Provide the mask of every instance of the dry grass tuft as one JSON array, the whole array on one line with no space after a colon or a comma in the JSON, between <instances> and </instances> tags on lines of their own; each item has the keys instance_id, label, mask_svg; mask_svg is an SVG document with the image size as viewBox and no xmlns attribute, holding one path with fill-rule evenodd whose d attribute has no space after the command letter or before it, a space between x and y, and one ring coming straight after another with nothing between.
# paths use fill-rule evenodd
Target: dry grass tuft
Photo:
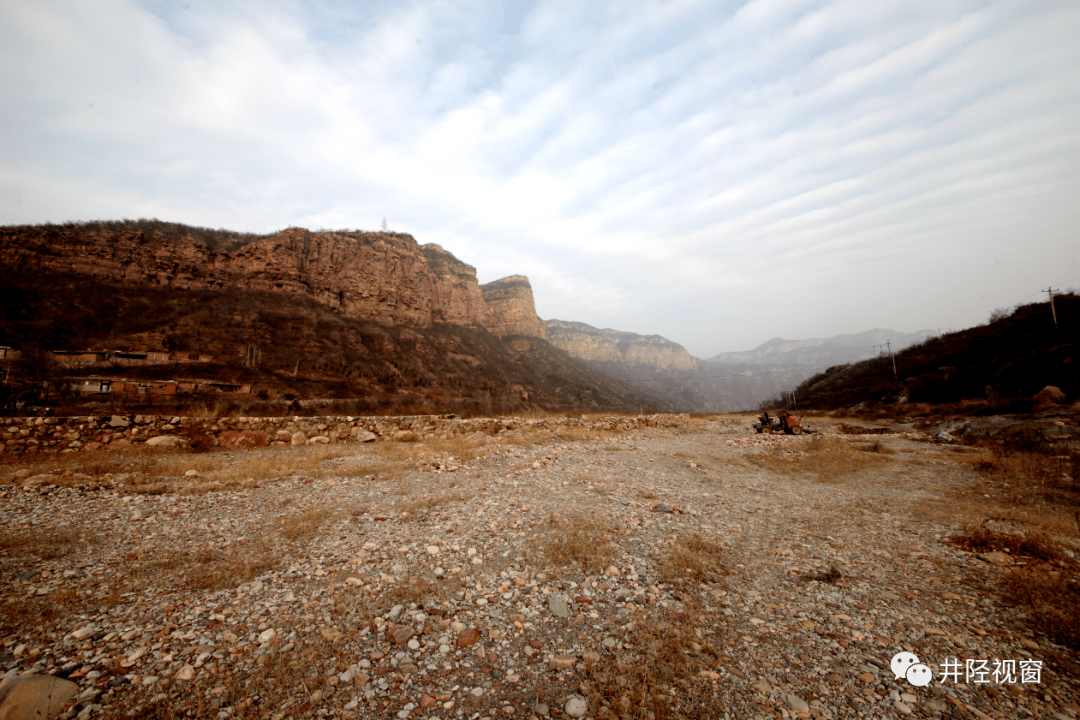
<instances>
[{"instance_id":1,"label":"dry grass tuft","mask_svg":"<svg viewBox=\"0 0 1080 720\"><path fill-rule=\"evenodd\" d=\"M33 555L43 560L55 559L69 554L92 536L81 527L60 527L58 528L35 529L22 531L0 531L0 554L19 557L29 555Z\"/></svg>"},{"instance_id":2,"label":"dry grass tuft","mask_svg":"<svg viewBox=\"0 0 1080 720\"><path fill-rule=\"evenodd\" d=\"M813 474L821 482L833 482L857 472L874 466L886 460L885 453L875 452L867 452L841 440L820 438L813 440L804 446L805 454L799 455L785 454L782 449L750 454L745 458L752 464L778 472L789 474Z\"/></svg>"},{"instance_id":3,"label":"dry grass tuft","mask_svg":"<svg viewBox=\"0 0 1080 720\"><path fill-rule=\"evenodd\" d=\"M340 512L324 507L318 507L290 514L278 519L277 524L277 532L280 537L294 542L306 539L315 534L321 526L332 520L340 518Z\"/></svg>"},{"instance_id":4,"label":"dry grass tuft","mask_svg":"<svg viewBox=\"0 0 1080 720\"><path fill-rule=\"evenodd\" d=\"M312 690L320 686L326 693L335 689L325 683L332 671L339 670L341 649L326 641L311 639L287 652L282 652L280 639L271 641L270 650L240 672L230 672L184 682L164 677L152 687L134 687L126 696L122 707L104 712L113 720L172 720L217 718L226 707L228 717L237 720L262 720L278 713L304 717L313 707L310 697Z\"/></svg>"},{"instance_id":5,"label":"dry grass tuft","mask_svg":"<svg viewBox=\"0 0 1080 720\"><path fill-rule=\"evenodd\" d=\"M385 589L375 604L380 608L387 609L399 604L409 607L413 604L422 608L429 605L437 605L443 602L448 598L459 593L463 587L463 579L459 576L451 576L438 579L433 581L423 577L409 575Z\"/></svg>"},{"instance_id":6,"label":"dry grass tuft","mask_svg":"<svg viewBox=\"0 0 1080 720\"><path fill-rule=\"evenodd\" d=\"M404 515L413 518L442 505L453 503L467 502L473 495L461 489L453 489L446 491L424 493L416 491L414 487L410 492L403 493L403 497L395 504L396 509Z\"/></svg>"},{"instance_id":7,"label":"dry grass tuft","mask_svg":"<svg viewBox=\"0 0 1080 720\"><path fill-rule=\"evenodd\" d=\"M185 583L191 588L199 590L217 590L229 588L248 582L265 573L273 570L279 565L280 556L267 547L255 547L247 546L242 548L231 548L227 550L207 549L193 553L182 559Z\"/></svg>"},{"instance_id":8,"label":"dry grass tuft","mask_svg":"<svg viewBox=\"0 0 1080 720\"><path fill-rule=\"evenodd\" d=\"M833 564L828 569L824 571L816 573L807 573L800 577L805 581L815 581L829 583L834 583L842 578L842 574Z\"/></svg>"},{"instance_id":9,"label":"dry grass tuft","mask_svg":"<svg viewBox=\"0 0 1080 720\"><path fill-rule=\"evenodd\" d=\"M861 445L857 446L859 450L866 452L889 455L893 454L896 452L890 448L879 440L875 440L874 442L867 445Z\"/></svg>"},{"instance_id":10,"label":"dry grass tuft","mask_svg":"<svg viewBox=\"0 0 1080 720\"><path fill-rule=\"evenodd\" d=\"M596 516L583 514L577 514L566 517L551 516L548 522L550 528L547 539L543 544L543 552L549 563L561 567L576 565L587 574L595 574L601 572L610 565L615 556L615 547L611 541L612 531L606 522Z\"/></svg>"},{"instance_id":11,"label":"dry grass tuft","mask_svg":"<svg viewBox=\"0 0 1080 720\"><path fill-rule=\"evenodd\" d=\"M977 524L968 524L960 534L950 537L948 542L973 552L985 552L998 551L1021 555L1049 562L1061 560L1063 556L1054 541L1044 533L1036 529L1022 534L1006 534L996 532L985 527L985 522Z\"/></svg>"},{"instance_id":12,"label":"dry grass tuft","mask_svg":"<svg viewBox=\"0 0 1080 720\"><path fill-rule=\"evenodd\" d=\"M580 688L587 698L591 715L602 720L669 720L693 717L716 717L721 706L720 687L700 672L711 673L720 656L709 643L700 620L704 614L701 608L690 606L684 612L650 617L634 623L634 628L623 641L631 647L621 656L605 653L596 661L586 663L583 672L585 679Z\"/></svg>"},{"instance_id":13,"label":"dry grass tuft","mask_svg":"<svg viewBox=\"0 0 1080 720\"><path fill-rule=\"evenodd\" d=\"M667 554L659 563L660 578L663 582L675 584L689 581L695 584L705 582L719 582L722 577L728 573L722 562L723 550L719 545L696 533L676 539Z\"/></svg>"},{"instance_id":14,"label":"dry grass tuft","mask_svg":"<svg viewBox=\"0 0 1080 720\"><path fill-rule=\"evenodd\" d=\"M1080 589L1075 572L1043 572L1026 568L1010 570L1002 581L1002 587L1008 600L1024 606L1035 628L1052 640L1073 649L1080 649Z\"/></svg>"},{"instance_id":15,"label":"dry grass tuft","mask_svg":"<svg viewBox=\"0 0 1080 720\"><path fill-rule=\"evenodd\" d=\"M1007 600L1023 606L1030 618L1035 629L1053 640L1074 649L1080 649L1080 586L1077 579L1077 563L1063 556L1055 542L1041 531L1035 530L1022 534L999 533L985 527L985 523L967 525L963 532L950 538L948 542L974 552L1008 552L1015 557L1031 559L1027 566L1010 569L1001 580L1001 587Z\"/></svg>"}]
</instances>

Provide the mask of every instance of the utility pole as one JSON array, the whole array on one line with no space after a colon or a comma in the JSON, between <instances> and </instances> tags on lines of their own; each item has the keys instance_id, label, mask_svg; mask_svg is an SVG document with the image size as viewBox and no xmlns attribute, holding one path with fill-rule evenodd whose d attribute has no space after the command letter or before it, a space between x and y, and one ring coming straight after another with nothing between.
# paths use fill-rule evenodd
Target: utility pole
<instances>
[{"instance_id":1,"label":"utility pole","mask_svg":"<svg viewBox=\"0 0 1080 720\"><path fill-rule=\"evenodd\" d=\"M891 359L894 372L894 379L898 379L897 369L896 368L895 357L891 351L891 340L888 340L886 344L888 348L889 354Z\"/></svg>"},{"instance_id":2,"label":"utility pole","mask_svg":"<svg viewBox=\"0 0 1080 720\"><path fill-rule=\"evenodd\" d=\"M1050 306L1052 311L1052 315L1055 326L1057 326L1056 312L1053 300L1053 292L1060 291L1048 287L1047 293L1048 291Z\"/></svg>"}]
</instances>

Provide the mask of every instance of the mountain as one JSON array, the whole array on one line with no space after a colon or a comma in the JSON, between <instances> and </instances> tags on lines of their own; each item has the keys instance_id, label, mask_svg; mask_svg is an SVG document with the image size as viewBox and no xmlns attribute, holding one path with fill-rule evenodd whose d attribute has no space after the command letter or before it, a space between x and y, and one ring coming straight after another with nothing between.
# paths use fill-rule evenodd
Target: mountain
<instances>
[{"instance_id":1,"label":"mountain","mask_svg":"<svg viewBox=\"0 0 1080 720\"><path fill-rule=\"evenodd\" d=\"M548 320L547 335L553 345L588 363L592 367L620 379L629 386L651 392L685 410L695 412L717 412L755 409L763 402L791 389L825 367L853 362L874 356L874 346L890 342L894 351L926 339L932 332L902 333L886 329L876 329L860 333L802 340L773 339L749 351L721 353L708 360L695 359L683 346L657 335L646 336L610 329L598 329L584 323Z\"/></svg>"},{"instance_id":2,"label":"mountain","mask_svg":"<svg viewBox=\"0 0 1080 720\"><path fill-rule=\"evenodd\" d=\"M726 365L753 365L795 367L808 366L823 367L860 361L885 352L885 344L889 342L894 353L904 348L937 336L937 332L930 330L921 330L914 333L903 333L888 329L875 329L853 334L845 334L824 338L813 338L801 340L789 340L774 338L749 351L720 353L707 360L711 363Z\"/></svg>"},{"instance_id":3,"label":"mountain","mask_svg":"<svg viewBox=\"0 0 1080 720\"><path fill-rule=\"evenodd\" d=\"M546 323L548 340L554 345L583 360L618 363L630 366L640 366L663 370L697 370L697 360L682 346L657 335L646 336L610 329L598 329L584 323L548 319Z\"/></svg>"},{"instance_id":4,"label":"mountain","mask_svg":"<svg viewBox=\"0 0 1080 720\"><path fill-rule=\"evenodd\" d=\"M53 273L91 278L131 286L149 286L188 290L235 290L264 291L316 300L345 318L426 327L436 322L483 327L499 334L543 335L543 327L532 308L532 295L526 278L516 276L488 285L494 290L489 301L477 281L476 271L436 244L420 245L409 234L351 231L314 233L299 227L261 236L207 230L157 221L125 221L54 225L0 227L0 269L22 277Z\"/></svg>"},{"instance_id":5,"label":"mountain","mask_svg":"<svg viewBox=\"0 0 1080 720\"><path fill-rule=\"evenodd\" d=\"M474 269L435 244L419 245L412 236L396 233L312 232L298 227L267 235L250 235L147 220L56 225L0 227L0 345L28 350L23 356L48 359L48 350L120 350L213 356L213 363L166 363L137 366L104 361L78 370L83 375L171 379L194 377L253 385L251 398L230 398L251 414L282 410L273 403L321 399L336 402L344 415L398 408L419 411L518 412L531 409L615 410L674 409L670 403L589 368L545 340L547 327L536 315L529 279L519 274L480 286ZM43 368L22 365L15 375L43 377ZM183 403L180 396L156 400Z\"/></svg>"}]
</instances>

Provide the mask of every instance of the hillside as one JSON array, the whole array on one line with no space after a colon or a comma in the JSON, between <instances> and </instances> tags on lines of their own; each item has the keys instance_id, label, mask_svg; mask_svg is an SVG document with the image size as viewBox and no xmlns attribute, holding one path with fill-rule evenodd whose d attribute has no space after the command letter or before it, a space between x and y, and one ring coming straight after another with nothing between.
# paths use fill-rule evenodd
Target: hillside
<instances>
[{"instance_id":1,"label":"hillside","mask_svg":"<svg viewBox=\"0 0 1080 720\"><path fill-rule=\"evenodd\" d=\"M801 383L795 391L799 407L824 409L896 403L901 397L912 403L953 403L969 400L986 400L999 409L1018 404L1009 401L1029 399L1048 384L1060 388L1070 402L1075 401L1080 391L1076 361L1080 336L1080 303L1074 293L1054 297L1057 325L1053 321L1049 302L1020 306L1009 315L984 325L930 339L895 354L896 378L889 358L875 358L857 363L834 366Z\"/></svg>"},{"instance_id":2,"label":"hillside","mask_svg":"<svg viewBox=\"0 0 1080 720\"><path fill-rule=\"evenodd\" d=\"M151 220L0 227L0 271L26 278L54 274L83 277L130 286L165 287L178 290L224 290L267 291L290 297L314 300L346 318L423 327L436 323L483 327L497 334L536 334L540 332L527 279L519 275L488 303L473 269L436 244L421 246L412 236L399 233L348 231L311 231L295 227L264 236L203 229Z\"/></svg>"},{"instance_id":3,"label":"hillside","mask_svg":"<svg viewBox=\"0 0 1080 720\"><path fill-rule=\"evenodd\" d=\"M508 412L535 409L611 410L672 409L672 405L587 367L542 339L546 328L536 315L528 279L517 275L480 287L474 270L437 245L419 245L409 236L384 233L311 233L298 227L268 236L253 236L146 221L139 222L0 228L0 345L26 350L26 357L45 357L52 350L121 350L212 355L214 363L125 366L103 363L59 373L56 368L15 366L15 380L4 389L9 401L22 376L49 377L57 387L60 375L154 379L198 378L252 385L251 397L139 398L142 403L229 403L249 413L281 412L280 404L336 400L340 411Z\"/></svg>"}]
</instances>

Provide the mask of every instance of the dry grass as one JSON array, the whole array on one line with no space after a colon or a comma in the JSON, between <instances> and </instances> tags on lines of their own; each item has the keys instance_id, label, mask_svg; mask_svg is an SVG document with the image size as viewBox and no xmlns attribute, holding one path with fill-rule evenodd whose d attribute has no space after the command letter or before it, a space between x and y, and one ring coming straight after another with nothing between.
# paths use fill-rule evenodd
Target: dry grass
<instances>
[{"instance_id":1,"label":"dry grass","mask_svg":"<svg viewBox=\"0 0 1080 720\"><path fill-rule=\"evenodd\" d=\"M972 552L989 552L993 551L1006 552L1049 562L1061 560L1062 556L1056 543L1044 533L1034 529L1026 533L1004 534L988 529L985 522L977 524L970 523L958 534L949 538L949 542Z\"/></svg>"},{"instance_id":2,"label":"dry grass","mask_svg":"<svg viewBox=\"0 0 1080 720\"><path fill-rule=\"evenodd\" d=\"M284 539L295 542L307 539L315 534L324 524L341 516L340 511L323 507L319 507L301 511L279 518L277 522L277 534Z\"/></svg>"},{"instance_id":3,"label":"dry grass","mask_svg":"<svg viewBox=\"0 0 1080 720\"><path fill-rule=\"evenodd\" d=\"M1002 580L1002 587L1007 599L1024 607L1035 629L1054 641L1075 650L1080 649L1080 586L1075 571L1069 572L1061 571L1047 572L1027 568L1011 569Z\"/></svg>"},{"instance_id":4,"label":"dry grass","mask_svg":"<svg viewBox=\"0 0 1080 720\"><path fill-rule=\"evenodd\" d=\"M70 625L69 619L76 613L85 612L87 605L86 599L70 589L56 591L44 596L11 596L0 599L0 632L10 635L19 636L27 632L27 618L33 618L33 632L45 632L59 626Z\"/></svg>"},{"instance_id":5,"label":"dry grass","mask_svg":"<svg viewBox=\"0 0 1080 720\"><path fill-rule=\"evenodd\" d=\"M260 542L243 546L224 549L209 548L192 552L181 552L150 564L157 569L176 572L186 586L196 590L218 590L236 587L278 567L282 558L274 549Z\"/></svg>"},{"instance_id":6,"label":"dry grass","mask_svg":"<svg viewBox=\"0 0 1080 720\"><path fill-rule=\"evenodd\" d=\"M411 486L408 491L402 493L402 498L395 503L396 509L404 515L406 519L418 517L424 513L442 505L453 503L467 502L473 495L463 489L453 489L445 491L428 492L418 491L415 486Z\"/></svg>"},{"instance_id":7,"label":"dry grass","mask_svg":"<svg viewBox=\"0 0 1080 720\"><path fill-rule=\"evenodd\" d=\"M93 535L80 527L60 527L58 528L35 529L19 531L0 531L0 555L19 557L33 555L42 560L50 560L65 556L87 541Z\"/></svg>"},{"instance_id":8,"label":"dry grass","mask_svg":"<svg viewBox=\"0 0 1080 720\"><path fill-rule=\"evenodd\" d=\"M1034 628L1051 639L1073 649L1080 649L1080 587L1077 576L1077 563L1063 556L1056 542L1038 530L1021 533L999 533L987 528L984 523L969 525L959 534L949 538L949 542L973 552L1007 552L1019 560L1027 560L1026 566L1010 569L1000 581L1000 587L1006 599L1024 607Z\"/></svg>"},{"instance_id":9,"label":"dry grass","mask_svg":"<svg viewBox=\"0 0 1080 720\"><path fill-rule=\"evenodd\" d=\"M1080 453L1055 451L1050 447L1034 445L981 445L950 454L952 460L979 473L983 479L969 498L964 498L962 504L982 505L981 516L991 516L1040 527L1045 531L1058 534L1080 534ZM968 512L968 516L977 516L981 513Z\"/></svg>"},{"instance_id":10,"label":"dry grass","mask_svg":"<svg viewBox=\"0 0 1080 720\"><path fill-rule=\"evenodd\" d=\"M586 574L596 574L604 571L611 563L615 556L615 547L611 540L613 533L608 524L600 518L589 514L576 514L565 517L553 515L548 521L549 529L547 537L542 546L545 557L550 564L558 567L577 566Z\"/></svg>"},{"instance_id":11,"label":"dry grass","mask_svg":"<svg viewBox=\"0 0 1080 720\"><path fill-rule=\"evenodd\" d=\"M281 651L281 642L275 638L271 643L269 652L240 672L235 671L185 682L164 677L151 688L135 688L125 696L125 702L103 709L104 716L113 720L211 720L226 708L228 716L237 720L262 720L282 711L290 715L303 715L313 707L309 699L314 688L325 687L327 678L334 669L339 671L340 649L321 639L312 639L286 653Z\"/></svg>"},{"instance_id":12,"label":"dry grass","mask_svg":"<svg viewBox=\"0 0 1080 720\"><path fill-rule=\"evenodd\" d=\"M866 452L888 455L895 454L896 451L884 444L880 440L876 440L869 444L855 446L860 450Z\"/></svg>"},{"instance_id":13,"label":"dry grass","mask_svg":"<svg viewBox=\"0 0 1080 720\"><path fill-rule=\"evenodd\" d=\"M860 471L870 469L886 461L885 453L877 452L868 452L844 441L821 438L813 440L800 448L804 451L804 455L785 454L781 449L751 454L745 457L752 464L771 470L787 474L811 474L824 483L837 481Z\"/></svg>"},{"instance_id":14,"label":"dry grass","mask_svg":"<svg viewBox=\"0 0 1080 720\"><path fill-rule=\"evenodd\" d=\"M438 605L452 596L459 594L464 586L464 580L459 576L450 576L433 580L422 577L408 575L400 581L388 587L379 597L375 604L376 609L385 611L399 604L409 607L412 603L421 608L431 605Z\"/></svg>"},{"instance_id":15,"label":"dry grass","mask_svg":"<svg viewBox=\"0 0 1080 720\"><path fill-rule=\"evenodd\" d=\"M713 671L721 657L711 645L706 633L715 632L714 622L705 623L702 608L691 605L684 612L653 616L636 621L624 640L626 648L621 656L604 653L598 661L586 662L583 672L585 679L580 688L587 699L591 715L602 720L669 720L694 717L716 717L723 705L720 687L699 673Z\"/></svg>"},{"instance_id":16,"label":"dry grass","mask_svg":"<svg viewBox=\"0 0 1080 720\"><path fill-rule=\"evenodd\" d=\"M728 572L723 565L723 552L720 546L696 533L690 535L679 537L672 545L659 564L659 572L661 581L674 584L686 582L697 584L704 582L719 582Z\"/></svg>"}]
</instances>

